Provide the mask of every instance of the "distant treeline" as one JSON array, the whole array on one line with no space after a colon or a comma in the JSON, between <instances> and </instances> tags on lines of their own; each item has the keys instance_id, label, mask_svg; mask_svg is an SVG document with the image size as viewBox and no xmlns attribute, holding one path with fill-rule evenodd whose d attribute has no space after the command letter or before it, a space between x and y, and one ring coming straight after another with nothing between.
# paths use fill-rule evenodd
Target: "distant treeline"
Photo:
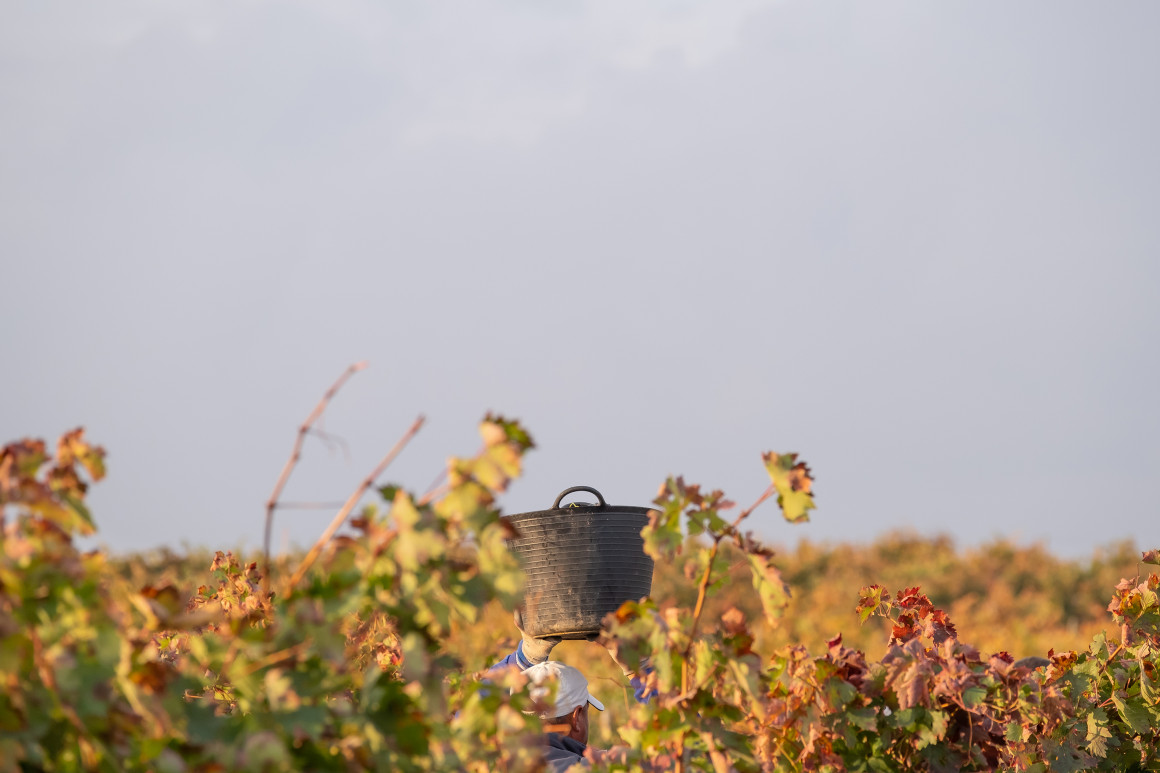
<instances>
[{"instance_id":1,"label":"distant treeline","mask_svg":"<svg viewBox=\"0 0 1160 773\"><path fill-rule=\"evenodd\" d=\"M778 548L776 560L793 598L783 619L767 622L759 645L762 651L797 642L817 651L839 631L847 644L878 656L884 649L889 634L873 619L861 627L854 612L860 587L878 583L893 592L919 585L935 605L945 610L959 629L960 638L988 652L1006 650L1016 657L1045 654L1048 649L1083 649L1095 633L1109 628L1109 591L1122 577L1135 577L1140 553L1131 540L1100 547L1082 559L1059 558L1040 545L1020 545L1001 539L975 547L957 548L951 537L926 537L908 533L889 533L868 544L801 542L794 548ZM125 577L146 586L166 579L193 590L205 582L214 551L194 547L180 554L167 549L119 555L113 561ZM733 577L711 597L705 616L711 620L735 605L754 620L762 616L745 568L738 563ZM697 593L683 563L657 566L652 595L660 602L671 600L690 605ZM514 634L506 622L497 626L489 614L480 626L493 626L496 630L472 632L471 643L488 651L466 656L469 661L488 657ZM296 555L283 555L274 560L273 575L296 564ZM244 560L261 560L257 553L245 553ZM728 560L730 553L726 545L721 554Z\"/></svg>"}]
</instances>

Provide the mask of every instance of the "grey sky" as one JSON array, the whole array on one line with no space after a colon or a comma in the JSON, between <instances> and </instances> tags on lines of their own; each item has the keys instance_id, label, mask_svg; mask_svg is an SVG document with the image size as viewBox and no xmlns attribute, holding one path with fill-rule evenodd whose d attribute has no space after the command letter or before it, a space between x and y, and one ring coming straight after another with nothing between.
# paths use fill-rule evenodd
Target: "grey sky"
<instances>
[{"instance_id":1,"label":"grey sky","mask_svg":"<svg viewBox=\"0 0 1160 773\"><path fill-rule=\"evenodd\" d=\"M765 487L761 450L799 450L816 471L819 509L810 526L789 528L768 508L753 523L770 538L866 539L898 526L951 533L967 544L1005 534L1075 555L1120 537L1155 546L1160 311L1157 5L1150 3L713 3L125 2L22 1L8 4L0 30L0 246L5 336L0 436L51 436L80 423L110 451L110 478L92 494L103 540L118 550L187 540L216 547L259 542L263 506L301 420L346 364L371 360L332 406L324 426L350 443L350 460L312 440L286 498L342 500L420 411L430 423L385 479L425 488L450 454L474 451L477 420L489 409L523 418L540 446L504 503L509 510L543 509L567 485L594 484L615 504L646 504L666 474L682 473L747 503ZM318 535L329 513L283 513L277 534L303 543Z\"/></svg>"}]
</instances>

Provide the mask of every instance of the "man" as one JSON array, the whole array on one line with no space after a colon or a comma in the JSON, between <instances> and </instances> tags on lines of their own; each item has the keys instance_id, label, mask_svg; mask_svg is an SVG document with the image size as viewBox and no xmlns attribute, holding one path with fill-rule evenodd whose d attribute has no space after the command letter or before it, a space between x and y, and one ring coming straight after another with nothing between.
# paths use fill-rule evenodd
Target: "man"
<instances>
[{"instance_id":1,"label":"man","mask_svg":"<svg viewBox=\"0 0 1160 773\"><path fill-rule=\"evenodd\" d=\"M547 662L552 650L563 640L557 637L535 638L529 637L520 626L520 621L517 613L517 627L521 634L521 640L514 651L488 669L497 670L513 666L525 671L537 664ZM613 660L621 669L634 691L635 699L640 703L647 703L653 694L649 692L644 681L625 665L613 656ZM646 664L642 663L642 671L646 676L652 669Z\"/></svg>"},{"instance_id":2,"label":"man","mask_svg":"<svg viewBox=\"0 0 1160 773\"><path fill-rule=\"evenodd\" d=\"M552 729L547 732L545 759L555 773L560 773L577 763L588 764L589 759L596 758L606 753L587 748L588 732L588 708L590 704L603 712L604 705L589 693L587 680L579 670L558 661L549 660L550 652L563 640L555 637L537 639L529 636L520 627L518 612L516 621L522 637L515 651L492 666L489 670L517 667L532 681L531 696L548 695L548 686L552 681L556 681L556 702L551 706L546 706L538 713L545 726ZM637 702L645 703L652 697L643 681L619 661L614 658L633 688Z\"/></svg>"},{"instance_id":3,"label":"man","mask_svg":"<svg viewBox=\"0 0 1160 773\"><path fill-rule=\"evenodd\" d=\"M555 701L550 704L544 703L537 713L547 729L545 759L552 771L561 773L578 763L588 765L585 755L589 732L588 712L590 705L601 711L605 710L603 704L589 693L587 680L579 670L558 661L549 660L529 667L524 673L531 682L530 695L540 705L551 693L551 685L555 683Z\"/></svg>"}]
</instances>

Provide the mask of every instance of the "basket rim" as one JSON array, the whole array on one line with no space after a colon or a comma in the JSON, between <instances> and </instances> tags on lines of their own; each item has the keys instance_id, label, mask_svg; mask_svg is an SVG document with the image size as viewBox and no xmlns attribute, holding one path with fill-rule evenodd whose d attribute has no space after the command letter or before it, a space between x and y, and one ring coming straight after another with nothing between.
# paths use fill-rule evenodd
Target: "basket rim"
<instances>
[{"instance_id":1,"label":"basket rim","mask_svg":"<svg viewBox=\"0 0 1160 773\"><path fill-rule=\"evenodd\" d=\"M659 512L656 508L633 506L609 505L604 506L596 505L588 505L584 506L566 507L536 511L529 511L504 515L500 518L513 519L539 517L550 515L602 514L615 515L619 514L646 515L651 512Z\"/></svg>"}]
</instances>

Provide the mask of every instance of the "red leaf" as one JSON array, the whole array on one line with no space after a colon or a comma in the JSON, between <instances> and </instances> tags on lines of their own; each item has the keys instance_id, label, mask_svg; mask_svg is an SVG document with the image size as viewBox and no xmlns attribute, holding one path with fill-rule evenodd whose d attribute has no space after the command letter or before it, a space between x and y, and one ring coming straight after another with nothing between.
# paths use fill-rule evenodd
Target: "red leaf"
<instances>
[{"instance_id":1,"label":"red leaf","mask_svg":"<svg viewBox=\"0 0 1160 773\"><path fill-rule=\"evenodd\" d=\"M727 633L735 635L747 631L746 624L746 619L744 613L735 607L732 607L722 615L722 626Z\"/></svg>"}]
</instances>

